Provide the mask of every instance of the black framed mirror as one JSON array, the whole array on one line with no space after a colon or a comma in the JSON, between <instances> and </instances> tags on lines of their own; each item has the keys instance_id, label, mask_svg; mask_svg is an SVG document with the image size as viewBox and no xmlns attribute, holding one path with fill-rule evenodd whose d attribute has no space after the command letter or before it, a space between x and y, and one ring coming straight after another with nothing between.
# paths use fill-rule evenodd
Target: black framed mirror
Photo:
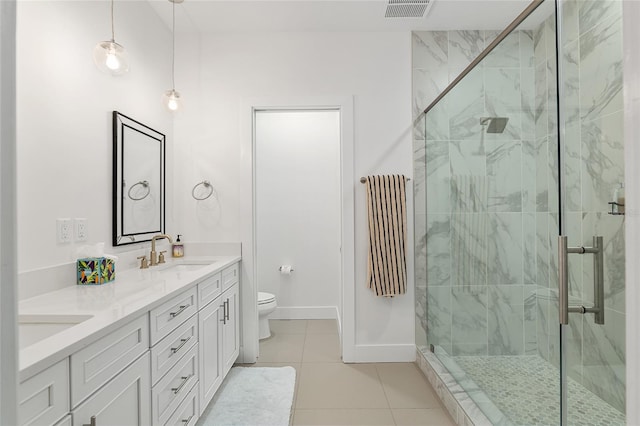
<instances>
[{"instance_id":1,"label":"black framed mirror","mask_svg":"<svg viewBox=\"0 0 640 426\"><path fill-rule=\"evenodd\" d=\"M117 111L113 111L113 236L112 240L113 246L131 244L150 240L154 235L165 232L165 135Z\"/></svg>"}]
</instances>

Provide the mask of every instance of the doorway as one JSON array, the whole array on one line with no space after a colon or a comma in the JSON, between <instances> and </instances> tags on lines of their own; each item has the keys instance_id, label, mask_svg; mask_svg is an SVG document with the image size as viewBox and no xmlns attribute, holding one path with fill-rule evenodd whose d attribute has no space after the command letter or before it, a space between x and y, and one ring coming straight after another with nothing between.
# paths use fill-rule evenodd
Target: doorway
<instances>
[{"instance_id":1,"label":"doorway","mask_svg":"<svg viewBox=\"0 0 640 426\"><path fill-rule=\"evenodd\" d=\"M306 110L257 110L254 117L256 258L257 290L275 295L278 307L270 317L276 319L337 319L340 315L340 242L341 238L340 215L340 111L335 109Z\"/></svg>"},{"instance_id":2,"label":"doorway","mask_svg":"<svg viewBox=\"0 0 640 426\"><path fill-rule=\"evenodd\" d=\"M350 359L355 346L354 227L354 197L355 187L354 168L353 97L297 97L281 99L249 99L245 101L241 166L243 178L240 183L242 234L243 293L241 299L243 311L241 359L246 363L256 362L259 352L257 299L259 290L276 295L278 308L271 318L336 319L341 355ZM270 154L261 151L262 130L265 124L271 127L281 121L297 122L298 129L290 129L284 132L288 141ZM288 253L271 253L269 241L290 244L297 237L300 248L287 248ZM281 228L260 226L263 222L260 218L265 211L280 221ZM327 143L320 135L328 133L317 129L318 125L322 128L329 128L333 147L330 154L322 151ZM338 218L329 225L317 226L311 213ZM280 215L290 209L297 209L300 205L306 209L290 215L289 221L281 221ZM319 280L312 277L322 271L332 271L331 275ZM323 155L331 158L330 166L319 167ZM282 265L293 268L290 274L280 274ZM323 238L324 252L317 251L316 242ZM300 201L304 194L314 197L304 203ZM260 191L271 186L276 195ZM304 259L299 256L306 251L313 254ZM266 247L271 258L260 255ZM269 138L279 139L271 128ZM302 161L295 161L295 152L301 156ZM319 199L326 200L328 195L331 202L318 203ZM303 231L293 232L296 227Z\"/></svg>"}]
</instances>

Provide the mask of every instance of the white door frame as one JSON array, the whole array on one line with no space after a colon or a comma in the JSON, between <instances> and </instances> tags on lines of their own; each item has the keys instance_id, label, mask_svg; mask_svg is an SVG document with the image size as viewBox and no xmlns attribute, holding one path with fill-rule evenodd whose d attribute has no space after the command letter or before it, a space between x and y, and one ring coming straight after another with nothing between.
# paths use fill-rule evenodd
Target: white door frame
<instances>
[{"instance_id":1,"label":"white door frame","mask_svg":"<svg viewBox=\"0 0 640 426\"><path fill-rule=\"evenodd\" d=\"M1 0L0 5L0 155L0 167L2 171L0 178L0 284L0 365L0 418L3 424L18 424L18 372L17 307L17 235L16 231L17 219L17 199L16 120L16 28L17 5L15 0Z\"/></svg>"},{"instance_id":2,"label":"white door frame","mask_svg":"<svg viewBox=\"0 0 640 426\"><path fill-rule=\"evenodd\" d=\"M246 363L255 363L259 349L258 336L256 245L255 234L256 229L255 214L255 168L254 115L257 110L336 110L340 112L341 212L341 291L342 317L340 321L342 357L345 362L353 360L355 351L355 278L354 255L355 251L354 234L354 194L355 190L354 159L354 143L353 96L310 96L308 97L283 97L248 99L243 102L241 114L241 148L240 211L242 254L241 301L242 311L240 361Z\"/></svg>"}]
</instances>

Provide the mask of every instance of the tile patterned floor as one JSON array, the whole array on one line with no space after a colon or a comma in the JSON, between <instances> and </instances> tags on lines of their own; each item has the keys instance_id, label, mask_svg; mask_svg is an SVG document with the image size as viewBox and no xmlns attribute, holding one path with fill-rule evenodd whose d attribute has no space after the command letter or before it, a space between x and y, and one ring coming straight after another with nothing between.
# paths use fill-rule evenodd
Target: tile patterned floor
<instances>
[{"instance_id":1,"label":"tile patterned floor","mask_svg":"<svg viewBox=\"0 0 640 426\"><path fill-rule=\"evenodd\" d=\"M340 358L337 324L334 320L270 320L272 337L260 342L260 356L255 366L292 366L297 369L296 387L291 425L379 425L383 426L402 425L419 425L450 426L455 424L439 400L435 392L417 366L412 363L390 363L344 364Z\"/></svg>"},{"instance_id":2,"label":"tile patterned floor","mask_svg":"<svg viewBox=\"0 0 640 426\"><path fill-rule=\"evenodd\" d=\"M559 422L558 370L539 356L493 356L489 357L473 356L458 356L453 358L458 365L484 392L499 409L516 425L553 425ZM568 385L569 402L568 407L568 420L571 425L625 425L625 416L574 380L569 378Z\"/></svg>"}]
</instances>

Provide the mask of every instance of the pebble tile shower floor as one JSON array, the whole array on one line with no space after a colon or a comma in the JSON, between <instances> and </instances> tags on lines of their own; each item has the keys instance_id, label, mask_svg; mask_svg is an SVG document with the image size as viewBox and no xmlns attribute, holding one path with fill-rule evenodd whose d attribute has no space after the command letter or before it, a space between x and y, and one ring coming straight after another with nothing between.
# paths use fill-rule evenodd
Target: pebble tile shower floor
<instances>
[{"instance_id":1,"label":"pebble tile shower floor","mask_svg":"<svg viewBox=\"0 0 640 426\"><path fill-rule=\"evenodd\" d=\"M498 408L516 425L554 425L560 423L558 370L539 356L458 356L452 358L485 393ZM616 425L625 425L625 416L574 380L568 379L568 424L583 426Z\"/></svg>"}]
</instances>

